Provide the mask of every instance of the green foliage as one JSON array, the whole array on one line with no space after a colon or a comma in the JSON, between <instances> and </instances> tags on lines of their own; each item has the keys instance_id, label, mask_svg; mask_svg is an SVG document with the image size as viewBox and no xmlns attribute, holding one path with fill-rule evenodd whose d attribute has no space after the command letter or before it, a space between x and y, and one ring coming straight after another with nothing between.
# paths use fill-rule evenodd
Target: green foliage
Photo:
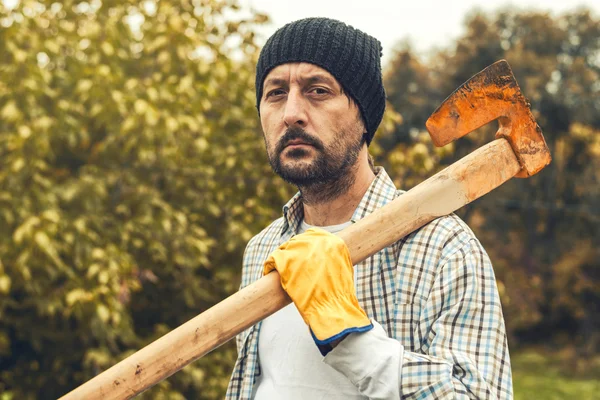
<instances>
[{"instance_id":1,"label":"green foliage","mask_svg":"<svg viewBox=\"0 0 600 400\"><path fill-rule=\"evenodd\" d=\"M422 60L405 44L398 49L386 75L386 86L391 104L404 116L404 124L383 139L387 144L387 151L382 153L382 159L393 171L401 186L409 188L427 176L493 138L493 127L485 127L456 142L448 151L436 150L423 137L425 120L444 98L471 76L488 65L503 58L508 60L531 106L553 155L553 163L534 178L512 181L472 204L460 212L479 237L493 260L512 346L532 342L556 340L568 334L579 350L573 356L582 359L589 358L600 350L600 316L597 305L600 300L599 270L600 248L600 211L598 199L600 192L600 53L600 21L588 10L582 9L557 17L543 13L506 11L490 15L474 12L466 22L466 32L452 47Z\"/></svg>"},{"instance_id":2,"label":"green foliage","mask_svg":"<svg viewBox=\"0 0 600 400\"><path fill-rule=\"evenodd\" d=\"M237 290L242 253L247 241L272 219L291 191L274 179L265 157L253 96L254 65L257 53L253 29L267 18L260 15L245 20L237 17L235 1L107 1L44 3L23 0L15 10L0 9L0 393L16 399L58 397ZM221 398L235 359L235 349L230 345L194 364L145 395L149 398Z\"/></svg>"}]
</instances>

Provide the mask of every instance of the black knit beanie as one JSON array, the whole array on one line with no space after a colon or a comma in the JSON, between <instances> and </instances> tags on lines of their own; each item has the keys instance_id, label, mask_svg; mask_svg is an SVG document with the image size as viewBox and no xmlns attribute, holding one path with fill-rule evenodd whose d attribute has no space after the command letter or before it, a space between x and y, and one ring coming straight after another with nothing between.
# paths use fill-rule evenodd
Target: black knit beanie
<instances>
[{"instance_id":1,"label":"black knit beanie","mask_svg":"<svg viewBox=\"0 0 600 400\"><path fill-rule=\"evenodd\" d=\"M381 64L382 47L379 41L373 37L340 21L326 18L307 18L290 23L277 30L268 40L262 50L257 64L256 83L257 108L259 108L262 96L264 79L272 69L279 65L294 62L306 62L314 64L326 70L336 78L343 88L357 103L367 130L367 144L370 144L374 134L382 119L385 108L385 93L382 81Z\"/></svg>"}]
</instances>

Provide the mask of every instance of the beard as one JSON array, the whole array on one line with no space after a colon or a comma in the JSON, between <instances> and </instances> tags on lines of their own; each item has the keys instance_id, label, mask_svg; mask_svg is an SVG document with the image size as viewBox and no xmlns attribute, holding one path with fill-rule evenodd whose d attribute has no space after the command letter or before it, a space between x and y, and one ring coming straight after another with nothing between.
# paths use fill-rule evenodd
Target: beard
<instances>
[{"instance_id":1,"label":"beard","mask_svg":"<svg viewBox=\"0 0 600 400\"><path fill-rule=\"evenodd\" d=\"M354 183L355 177L353 170L357 162L360 151L366 140L364 136L356 137L350 132L340 131L334 135L331 145L327 146L319 139L308 134L300 127L294 126L288 129L278 142L273 152L268 152L269 162L274 172L287 182L298 187L302 194L305 202L315 203L331 200L346 192ZM311 161L301 161L310 155L310 150L303 148L288 149L286 155L292 162L282 162L282 155L291 140L299 140L313 147L312 151L317 153L315 158Z\"/></svg>"}]
</instances>

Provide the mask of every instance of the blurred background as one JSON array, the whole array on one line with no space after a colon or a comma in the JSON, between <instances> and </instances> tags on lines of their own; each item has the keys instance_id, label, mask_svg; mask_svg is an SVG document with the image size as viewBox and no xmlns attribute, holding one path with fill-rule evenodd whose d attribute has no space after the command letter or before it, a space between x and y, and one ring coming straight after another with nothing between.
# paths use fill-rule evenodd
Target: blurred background
<instances>
[{"instance_id":1,"label":"blurred background","mask_svg":"<svg viewBox=\"0 0 600 400\"><path fill-rule=\"evenodd\" d=\"M384 165L399 187L408 189L493 138L495 127L486 127L440 150L433 147L424 128L424 121L446 96L472 75L500 58L508 59L554 155L552 164L532 179L513 180L459 212L477 234L493 260L507 324L517 399L600 399L600 4L547 2L546 8L526 8L488 1L484 8L474 8L475 2L436 2L424 0L413 6L390 1L280 2L229 0L121 0L59 1L0 0L0 399L55 399L238 290L242 254L248 240L281 214L281 207L295 191L270 172L255 107L254 70L259 50L270 33L287 22L307 15L339 18L378 37L384 44L385 84L389 101L385 118L371 148L377 164ZM232 341L138 397L145 399L223 399L236 354Z\"/></svg>"}]
</instances>

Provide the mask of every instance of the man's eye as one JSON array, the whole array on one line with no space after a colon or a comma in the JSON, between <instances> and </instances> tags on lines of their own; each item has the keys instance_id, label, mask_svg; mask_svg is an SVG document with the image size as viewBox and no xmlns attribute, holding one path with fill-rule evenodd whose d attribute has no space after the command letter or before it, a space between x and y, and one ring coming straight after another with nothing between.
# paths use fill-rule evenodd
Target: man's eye
<instances>
[{"instance_id":1,"label":"man's eye","mask_svg":"<svg viewBox=\"0 0 600 400\"><path fill-rule=\"evenodd\" d=\"M322 88L315 88L311 91L314 93L320 95L326 94L329 92L326 89Z\"/></svg>"},{"instance_id":2,"label":"man's eye","mask_svg":"<svg viewBox=\"0 0 600 400\"><path fill-rule=\"evenodd\" d=\"M268 92L266 96L267 98L270 97L277 96L281 95L285 93L283 90L279 89L275 89Z\"/></svg>"}]
</instances>

